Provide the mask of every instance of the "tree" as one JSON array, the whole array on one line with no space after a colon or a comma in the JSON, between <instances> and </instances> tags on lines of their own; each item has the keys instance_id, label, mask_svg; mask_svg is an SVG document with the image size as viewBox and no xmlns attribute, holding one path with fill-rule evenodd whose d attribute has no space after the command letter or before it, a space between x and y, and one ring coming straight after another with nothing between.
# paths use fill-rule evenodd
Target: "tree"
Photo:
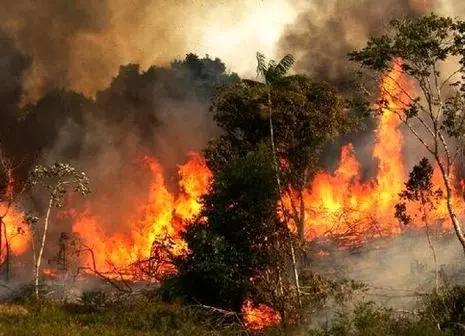
<instances>
[{"instance_id":1,"label":"tree","mask_svg":"<svg viewBox=\"0 0 465 336\"><path fill-rule=\"evenodd\" d=\"M293 204L289 214L296 225L300 241L304 241L304 232L305 214L303 204L303 191L308 185L314 175L318 171L322 151L327 143L353 126L355 119L351 115L345 101L337 92L335 88L326 83L316 82L305 76L295 75L276 79L272 86L249 80L226 86L220 89L213 102L212 109L216 123L223 130L223 134L210 142L205 152L207 163L213 171L219 171L236 155L245 155L260 143L265 142L275 147L274 155L279 169L278 173L283 196L287 195ZM269 106L272 106L273 145L271 139Z\"/></svg>"},{"instance_id":2,"label":"tree","mask_svg":"<svg viewBox=\"0 0 465 336\"><path fill-rule=\"evenodd\" d=\"M37 224L39 221L39 217L28 216L27 221L32 225L34 237L33 240L35 291L36 298L39 302L39 288L40 268L48 231L51 212L53 207L59 208L63 207L65 200L65 196L70 190L78 193L82 195L86 195L90 193L88 178L85 173L79 172L70 165L61 163L56 163L48 167L37 165L30 173L28 184L31 189L40 187L49 193L48 198L48 204L45 211L45 216L43 222L42 236L40 242L38 254L36 256L36 251L34 239L39 233L39 229Z\"/></svg>"},{"instance_id":3,"label":"tree","mask_svg":"<svg viewBox=\"0 0 465 336\"><path fill-rule=\"evenodd\" d=\"M280 174L280 167L278 163L278 158L276 150L274 132L272 110L271 87L282 81L285 76L294 64L294 57L289 54L285 56L277 63L273 60L270 60L267 65L265 55L257 52L257 75L262 78L266 86L267 92L267 100L269 124L271 149L272 149L273 158L275 173L278 190L280 197L281 208L284 214L285 212L285 207L282 196L282 188ZM295 250L291 240L289 240L294 272L294 277L297 293L299 305L302 305L300 289L299 273L297 265Z\"/></svg>"},{"instance_id":4,"label":"tree","mask_svg":"<svg viewBox=\"0 0 465 336\"><path fill-rule=\"evenodd\" d=\"M278 189L281 194L281 186L279 168L275 145L272 112L271 87L275 85L282 80L294 64L294 57L289 54L285 56L277 63L273 60L270 60L267 65L265 56L262 54L257 52L257 75L263 79L267 90L267 100L270 136L271 145L276 174Z\"/></svg>"},{"instance_id":5,"label":"tree","mask_svg":"<svg viewBox=\"0 0 465 336\"><path fill-rule=\"evenodd\" d=\"M278 63L272 60L267 63L263 55L258 52L257 56L258 64L257 71L264 83L248 80L224 87L219 91L213 102L212 109L215 121L225 133L210 143L206 151L207 162L213 171L221 171L223 165L227 165L231 157L245 155L256 148L257 144L265 142L270 144L277 188L280 196L276 205L290 227L295 224L300 245L304 242L305 211L303 193L318 168L322 151L325 145L338 134L348 128L352 121L343 98L327 83L315 82L304 76L297 75L291 76L286 75L293 63L293 56L287 55ZM296 255L292 239L288 239L294 266L294 277L297 293L300 293L299 274ZM298 294L299 304L303 301Z\"/></svg>"},{"instance_id":6,"label":"tree","mask_svg":"<svg viewBox=\"0 0 465 336\"><path fill-rule=\"evenodd\" d=\"M10 256L11 252L10 245L10 236L9 232L15 231L7 228L8 223L5 221L22 191L19 187L15 185L15 179L13 175L15 168L12 163L12 162L0 148L0 254L1 264L6 266L6 281L9 281L10 273ZM23 233L20 227L18 226L16 231L20 234Z\"/></svg>"},{"instance_id":7,"label":"tree","mask_svg":"<svg viewBox=\"0 0 465 336\"><path fill-rule=\"evenodd\" d=\"M404 20L392 20L391 25L391 33L370 39L365 48L349 53L349 58L376 74L384 74L397 61L398 71L416 85L417 89L416 93L411 93L410 84L400 76L390 77L396 88L407 97L407 101L392 97L400 108L393 110L409 131L418 139L440 170L449 214L456 235L465 252L465 238L461 224L457 217L457 212L453 200L453 192L454 186L451 180L452 169L463 152L465 143L465 64L465 22L441 17L433 14L419 18ZM456 67L451 71L444 71L450 67L443 66L447 63ZM383 108L383 102L378 103Z\"/></svg>"},{"instance_id":8,"label":"tree","mask_svg":"<svg viewBox=\"0 0 465 336\"><path fill-rule=\"evenodd\" d=\"M250 152L244 157L235 157L215 177L208 195L203 197L203 210L193 221L183 236L188 245L189 253L175 261L178 271L177 281L190 302L196 302L239 312L246 298L251 298L270 305L282 313L282 300L293 295L286 283L285 270L288 257L282 247L287 246L288 228L278 217L275 209L279 196L274 177L275 173L272 163L271 152L264 146L259 146L258 151ZM279 288L278 283L285 287Z\"/></svg>"},{"instance_id":9,"label":"tree","mask_svg":"<svg viewBox=\"0 0 465 336\"><path fill-rule=\"evenodd\" d=\"M424 225L429 246L432 252L433 260L435 268L435 278L436 290L439 290L439 272L436 252L431 239L431 226L429 222L430 214L436 207L439 199L444 195L440 188L435 189L432 181L433 173L433 168L427 159L423 158L419 164L415 165L409 175L409 179L405 184L405 189L399 195L401 201L395 206L396 210L395 215L403 224L407 225L411 223L412 218L407 211L408 203L418 204L419 208L419 212Z\"/></svg>"}]
</instances>

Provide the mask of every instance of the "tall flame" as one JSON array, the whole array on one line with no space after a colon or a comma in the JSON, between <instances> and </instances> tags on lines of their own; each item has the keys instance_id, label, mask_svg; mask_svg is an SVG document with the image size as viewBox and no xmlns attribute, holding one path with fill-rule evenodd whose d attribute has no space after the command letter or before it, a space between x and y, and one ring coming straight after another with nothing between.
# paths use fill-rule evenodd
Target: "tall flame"
<instances>
[{"instance_id":1,"label":"tall flame","mask_svg":"<svg viewBox=\"0 0 465 336\"><path fill-rule=\"evenodd\" d=\"M403 190L406 177L406 171L402 155L403 137L399 128L400 124L398 113L409 104L411 98L414 94L414 86L408 80L401 67L401 60L396 60L390 72L386 74L380 85L380 102L378 106L381 111L379 118L373 149L373 157L378 163L376 175L371 181L362 181L360 169L361 165L355 156L353 144L349 144L342 148L340 162L334 173L320 172L311 183L310 188L304 191L305 235L308 240L328 235L335 237L344 237L346 244L362 243L369 238L396 234L400 233L402 229L395 217L394 206L399 200L399 193ZM448 217L445 202L441 202L433 214L433 219L445 221ZM435 169L433 179L436 186L443 186L439 170ZM453 200L459 205L458 193ZM418 225L422 223L412 223Z\"/></svg>"},{"instance_id":2,"label":"tall flame","mask_svg":"<svg viewBox=\"0 0 465 336\"><path fill-rule=\"evenodd\" d=\"M129 232L124 233L120 232L110 235L102 230L103 219L93 215L89 207L84 213L78 215L73 226L73 231L78 233L84 244L91 252L84 261L87 265L91 265L100 271L125 268L138 261L150 258L153 251L154 243L164 243L168 241L170 253L179 254L185 250L185 244L180 238L180 233L184 227L185 223L200 212L201 208L199 201L200 196L208 191L208 186L211 178L211 174L202 157L196 153L191 153L189 162L179 167L180 185L180 194L176 197L167 189L163 174L162 168L158 162L152 158L146 157L145 162L151 173L152 178L146 203L142 210L142 219L131 223Z\"/></svg>"},{"instance_id":3,"label":"tall flame","mask_svg":"<svg viewBox=\"0 0 465 336\"><path fill-rule=\"evenodd\" d=\"M0 204L0 215L4 216L2 220L1 227L0 263L4 262L9 249L9 253L14 256L18 256L24 254L29 249L31 237L30 227L24 222L24 215L20 210L13 206L9 206Z\"/></svg>"}]
</instances>

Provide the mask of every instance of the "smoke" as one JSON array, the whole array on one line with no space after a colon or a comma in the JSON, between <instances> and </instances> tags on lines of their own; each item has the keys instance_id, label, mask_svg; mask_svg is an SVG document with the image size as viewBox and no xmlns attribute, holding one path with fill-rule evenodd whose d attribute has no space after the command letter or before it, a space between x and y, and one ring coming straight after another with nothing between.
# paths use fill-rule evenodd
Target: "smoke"
<instances>
[{"instance_id":1,"label":"smoke","mask_svg":"<svg viewBox=\"0 0 465 336\"><path fill-rule=\"evenodd\" d=\"M411 17L422 14L430 10L432 1L399 0L381 1L368 0L358 1L343 1L335 0L329 1L317 0L307 7L302 9L293 24L288 26L279 43L281 53L293 53L297 59L295 71L308 73L311 77L339 84L353 77L353 73L347 58L347 53L355 49L363 47L369 37L378 35L384 32L391 19L404 16Z\"/></svg>"},{"instance_id":2,"label":"smoke","mask_svg":"<svg viewBox=\"0 0 465 336\"><path fill-rule=\"evenodd\" d=\"M108 85L121 64L135 63L146 69L152 65L167 65L172 59L181 57L188 52L196 52L202 56L208 53L214 54L226 61L238 71L253 69L255 50L271 52L283 26L293 18L292 7L284 0L269 1L229 0L225 1L203 0L184 0L180 1L158 0L88 0L80 1L52 0L21 0L17 1L1 0L0 28L13 38L18 48L34 61L25 79L23 103L34 103L51 88L67 88L91 96Z\"/></svg>"},{"instance_id":3,"label":"smoke","mask_svg":"<svg viewBox=\"0 0 465 336\"><path fill-rule=\"evenodd\" d=\"M364 283L365 288L361 291L356 291L349 302L331 301L321 310L317 312L312 312L311 326L318 327L327 325L340 317L339 313L349 314L353 309L356 302L374 302L380 305L392 308L396 311L417 311L422 305L425 295L434 289L436 285L436 270L438 274L440 287L454 284L463 285L463 250L453 234L442 234L430 229L431 246L428 240L425 228L408 232L408 228L403 228L403 234L370 242L359 248L353 248L345 250L329 248L330 254L326 256L315 257L311 262L312 270L333 279L350 279ZM438 262L435 264L433 256L433 249Z\"/></svg>"}]
</instances>

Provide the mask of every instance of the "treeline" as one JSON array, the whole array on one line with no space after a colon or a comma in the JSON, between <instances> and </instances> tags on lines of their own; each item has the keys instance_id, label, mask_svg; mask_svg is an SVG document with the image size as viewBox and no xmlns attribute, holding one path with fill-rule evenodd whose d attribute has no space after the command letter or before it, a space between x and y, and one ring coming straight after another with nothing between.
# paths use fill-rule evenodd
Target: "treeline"
<instances>
[{"instance_id":1,"label":"treeline","mask_svg":"<svg viewBox=\"0 0 465 336\"><path fill-rule=\"evenodd\" d=\"M63 88L58 88L47 93L34 104L21 107L21 76L28 68L31 61L14 49L11 41L4 37L3 42L8 61L3 63L5 77L13 77L15 81L2 81L0 102L4 107L0 113L0 143L2 148L18 167L17 175L18 182L23 181L31 167L52 152L52 160L69 161L82 161L101 154L104 149L102 142L111 142L107 144L124 152L122 145L130 133L141 146L152 152L156 151L156 135L169 127L181 129L185 126L178 121L183 118L190 123L191 130L184 128L185 133L192 134L196 132L211 134L215 126L207 114L210 101L217 87L229 83L238 81L239 77L234 73L227 73L225 65L218 59L200 58L193 54L188 54L184 60L177 60L167 67L152 66L144 72L135 64L130 64L120 67L119 72L107 88L97 93L95 99L88 98L76 92ZM181 156L191 148L188 140L170 144L179 151L176 155ZM201 146L205 142L199 140L194 146ZM190 110L188 114L184 110Z\"/></svg>"}]
</instances>

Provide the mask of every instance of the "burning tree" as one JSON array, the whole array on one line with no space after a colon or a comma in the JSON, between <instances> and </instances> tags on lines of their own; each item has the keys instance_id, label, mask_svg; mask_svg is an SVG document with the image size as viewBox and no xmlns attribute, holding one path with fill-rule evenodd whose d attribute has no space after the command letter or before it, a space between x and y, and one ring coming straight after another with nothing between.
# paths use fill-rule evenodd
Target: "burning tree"
<instances>
[{"instance_id":1,"label":"burning tree","mask_svg":"<svg viewBox=\"0 0 465 336\"><path fill-rule=\"evenodd\" d=\"M278 217L275 208L279 195L275 180L275 173L272 163L271 153L266 146L260 146L259 150L249 153L245 158L237 156L214 178L210 193L203 198L203 209L190 225L183 237L188 245L189 251L187 255L178 257L176 263L179 274L176 282L191 302L204 304L234 311L240 314L242 306L247 298L264 303L274 308L285 318L285 314L288 310L286 305L296 297L287 275L288 263L288 229Z\"/></svg>"},{"instance_id":2,"label":"burning tree","mask_svg":"<svg viewBox=\"0 0 465 336\"><path fill-rule=\"evenodd\" d=\"M418 19L396 20L391 21L392 32L371 39L363 49L349 54L349 58L377 74L385 75L386 71L394 65L394 69L388 75L391 86L403 92L402 99L391 94L389 89L384 90L386 99L379 100L378 105L382 111L388 100L396 100L397 109L391 109L431 156L438 168L445 191L444 195L448 213L458 240L465 251L465 237L458 218L457 205L454 201L454 166L465 151L465 22L432 14ZM412 82L416 84L418 94L413 94L409 88ZM411 82L402 80L406 75ZM450 70L451 65L454 69Z\"/></svg>"},{"instance_id":3,"label":"burning tree","mask_svg":"<svg viewBox=\"0 0 465 336\"><path fill-rule=\"evenodd\" d=\"M10 260L11 254L19 254L25 251L28 246L29 232L22 220L22 216L16 207L16 202L18 198L22 193L23 188L17 185L13 175L15 170L12 162L1 149L0 151L0 263L5 266L6 281L8 281L10 276Z\"/></svg>"},{"instance_id":4,"label":"burning tree","mask_svg":"<svg viewBox=\"0 0 465 336\"><path fill-rule=\"evenodd\" d=\"M56 163L47 167L38 165L31 171L28 183L31 189L41 187L44 191L48 192L48 203L45 212L45 216L43 220L42 236L40 240L39 251L36 248L34 239L32 242L34 258L35 296L39 301L39 288L40 268L48 231L51 212L53 207L59 208L63 207L65 200L65 195L71 190L85 196L91 192L88 186L89 182L85 173L79 172L73 167L67 164L60 163ZM38 226L39 218L34 216L28 216L27 219L33 229L34 238L37 237L40 231Z\"/></svg>"}]
</instances>

